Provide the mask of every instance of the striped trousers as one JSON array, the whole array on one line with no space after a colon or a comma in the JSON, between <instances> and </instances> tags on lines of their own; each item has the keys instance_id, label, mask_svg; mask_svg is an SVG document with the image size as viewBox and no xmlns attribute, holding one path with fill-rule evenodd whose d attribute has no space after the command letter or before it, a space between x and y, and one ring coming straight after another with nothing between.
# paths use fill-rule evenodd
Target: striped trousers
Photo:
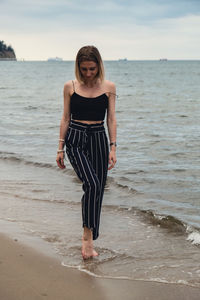
<instances>
[{"instance_id":1,"label":"striped trousers","mask_svg":"<svg viewBox=\"0 0 200 300\"><path fill-rule=\"evenodd\" d=\"M81 180L84 193L81 200L82 204L82 217L83 227L86 227L92 230L93 240L97 239L99 235L100 216L103 196L107 177L109 151L108 142L103 123L97 124L83 124L83 123L71 120L69 126L65 139L66 151L69 160L79 179Z\"/></svg>"}]
</instances>

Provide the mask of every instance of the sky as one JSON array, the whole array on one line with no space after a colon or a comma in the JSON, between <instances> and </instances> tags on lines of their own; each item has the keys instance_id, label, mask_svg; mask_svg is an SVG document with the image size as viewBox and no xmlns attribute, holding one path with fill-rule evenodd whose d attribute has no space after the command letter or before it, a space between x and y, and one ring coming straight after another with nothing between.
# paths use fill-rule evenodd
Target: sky
<instances>
[{"instance_id":1,"label":"sky","mask_svg":"<svg viewBox=\"0 0 200 300\"><path fill-rule=\"evenodd\" d=\"M50 57L60 57L66 60L74 60L77 52L82 46L89 45L95 45L99 50L104 60L117 60L120 58L126 58L132 60L151 60L163 58L174 59L200 59L200 0L104 0L29 0L0 0L0 40L2 40L8 45L12 45L16 53L17 59L34 60L46 60Z\"/></svg>"}]
</instances>

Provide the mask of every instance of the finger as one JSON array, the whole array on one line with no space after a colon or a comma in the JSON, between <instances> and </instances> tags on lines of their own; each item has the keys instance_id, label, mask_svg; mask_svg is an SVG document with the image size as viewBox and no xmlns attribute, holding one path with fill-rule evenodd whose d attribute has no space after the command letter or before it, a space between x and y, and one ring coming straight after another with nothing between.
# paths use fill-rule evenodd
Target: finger
<instances>
[{"instance_id":1,"label":"finger","mask_svg":"<svg viewBox=\"0 0 200 300\"><path fill-rule=\"evenodd\" d=\"M58 167L61 168L61 165L59 160L56 160Z\"/></svg>"},{"instance_id":2,"label":"finger","mask_svg":"<svg viewBox=\"0 0 200 300\"><path fill-rule=\"evenodd\" d=\"M109 165L108 170L112 170L110 169L114 168L115 165L117 161L116 159L111 158L109 161L110 167Z\"/></svg>"},{"instance_id":3,"label":"finger","mask_svg":"<svg viewBox=\"0 0 200 300\"><path fill-rule=\"evenodd\" d=\"M57 164L59 168L63 169L63 165L62 165L60 160L61 159L57 160Z\"/></svg>"},{"instance_id":4,"label":"finger","mask_svg":"<svg viewBox=\"0 0 200 300\"><path fill-rule=\"evenodd\" d=\"M109 164L111 165L108 167L108 170L111 170L114 166L114 164L112 160Z\"/></svg>"},{"instance_id":5,"label":"finger","mask_svg":"<svg viewBox=\"0 0 200 300\"><path fill-rule=\"evenodd\" d=\"M61 164L63 168L65 168L64 161L65 160L61 159Z\"/></svg>"}]
</instances>

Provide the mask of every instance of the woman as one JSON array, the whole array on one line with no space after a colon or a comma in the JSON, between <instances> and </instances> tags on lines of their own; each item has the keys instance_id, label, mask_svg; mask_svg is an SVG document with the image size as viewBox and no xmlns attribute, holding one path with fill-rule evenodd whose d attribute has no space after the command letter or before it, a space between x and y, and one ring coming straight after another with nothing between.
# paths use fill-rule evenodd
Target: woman
<instances>
[{"instance_id":1,"label":"woman","mask_svg":"<svg viewBox=\"0 0 200 300\"><path fill-rule=\"evenodd\" d=\"M107 175L107 171L113 168L116 162L116 130L115 101L116 91L114 83L104 80L104 69L102 60L99 52L97 48L93 46L85 46L79 50L76 57L75 70L76 80L68 81L64 86L64 110L60 126L60 135L56 161L58 165L61 169L65 168L64 161L64 145L66 145L66 152L70 162L80 180L83 182L82 213L83 228L82 249L82 255L84 260L85 259L99 255L93 248L93 240L97 239L99 235L99 230L100 216L102 201ZM104 126L104 119L107 110L107 122L110 144L109 148Z\"/></svg>"}]
</instances>

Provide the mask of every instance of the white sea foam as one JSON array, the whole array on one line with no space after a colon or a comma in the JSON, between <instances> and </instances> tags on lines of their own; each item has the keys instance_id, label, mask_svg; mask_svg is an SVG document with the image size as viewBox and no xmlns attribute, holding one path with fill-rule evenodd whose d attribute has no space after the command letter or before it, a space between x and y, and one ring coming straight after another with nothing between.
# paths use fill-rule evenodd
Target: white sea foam
<instances>
[{"instance_id":1,"label":"white sea foam","mask_svg":"<svg viewBox=\"0 0 200 300\"><path fill-rule=\"evenodd\" d=\"M98 275L88 270L87 270L80 265L76 266L72 266L65 264L67 263L61 262L61 265L65 267L72 268L76 269L89 275L98 278L114 279L123 280L130 280L139 281L152 282L156 282L170 284L180 284L194 286L196 285L190 284L185 280L172 281L160 278L148 278L150 279L138 278L134 279L126 276L114 276L102 275Z\"/></svg>"},{"instance_id":2,"label":"white sea foam","mask_svg":"<svg viewBox=\"0 0 200 300\"><path fill-rule=\"evenodd\" d=\"M200 233L196 231L191 233L190 233L187 238L187 240L192 242L192 244L196 245L200 245Z\"/></svg>"},{"instance_id":3,"label":"white sea foam","mask_svg":"<svg viewBox=\"0 0 200 300\"><path fill-rule=\"evenodd\" d=\"M84 268L80 265L76 266L72 266L65 264L67 263L61 262L61 265L65 267L77 269L82 272L84 272L91 276L98 278L116 279L121 279L132 280L131 278L124 276L112 276L102 275L98 275Z\"/></svg>"},{"instance_id":4,"label":"white sea foam","mask_svg":"<svg viewBox=\"0 0 200 300\"><path fill-rule=\"evenodd\" d=\"M188 285L188 282L184 280L178 280L177 283L180 284ZM192 286L192 285L191 284L191 286Z\"/></svg>"}]
</instances>

